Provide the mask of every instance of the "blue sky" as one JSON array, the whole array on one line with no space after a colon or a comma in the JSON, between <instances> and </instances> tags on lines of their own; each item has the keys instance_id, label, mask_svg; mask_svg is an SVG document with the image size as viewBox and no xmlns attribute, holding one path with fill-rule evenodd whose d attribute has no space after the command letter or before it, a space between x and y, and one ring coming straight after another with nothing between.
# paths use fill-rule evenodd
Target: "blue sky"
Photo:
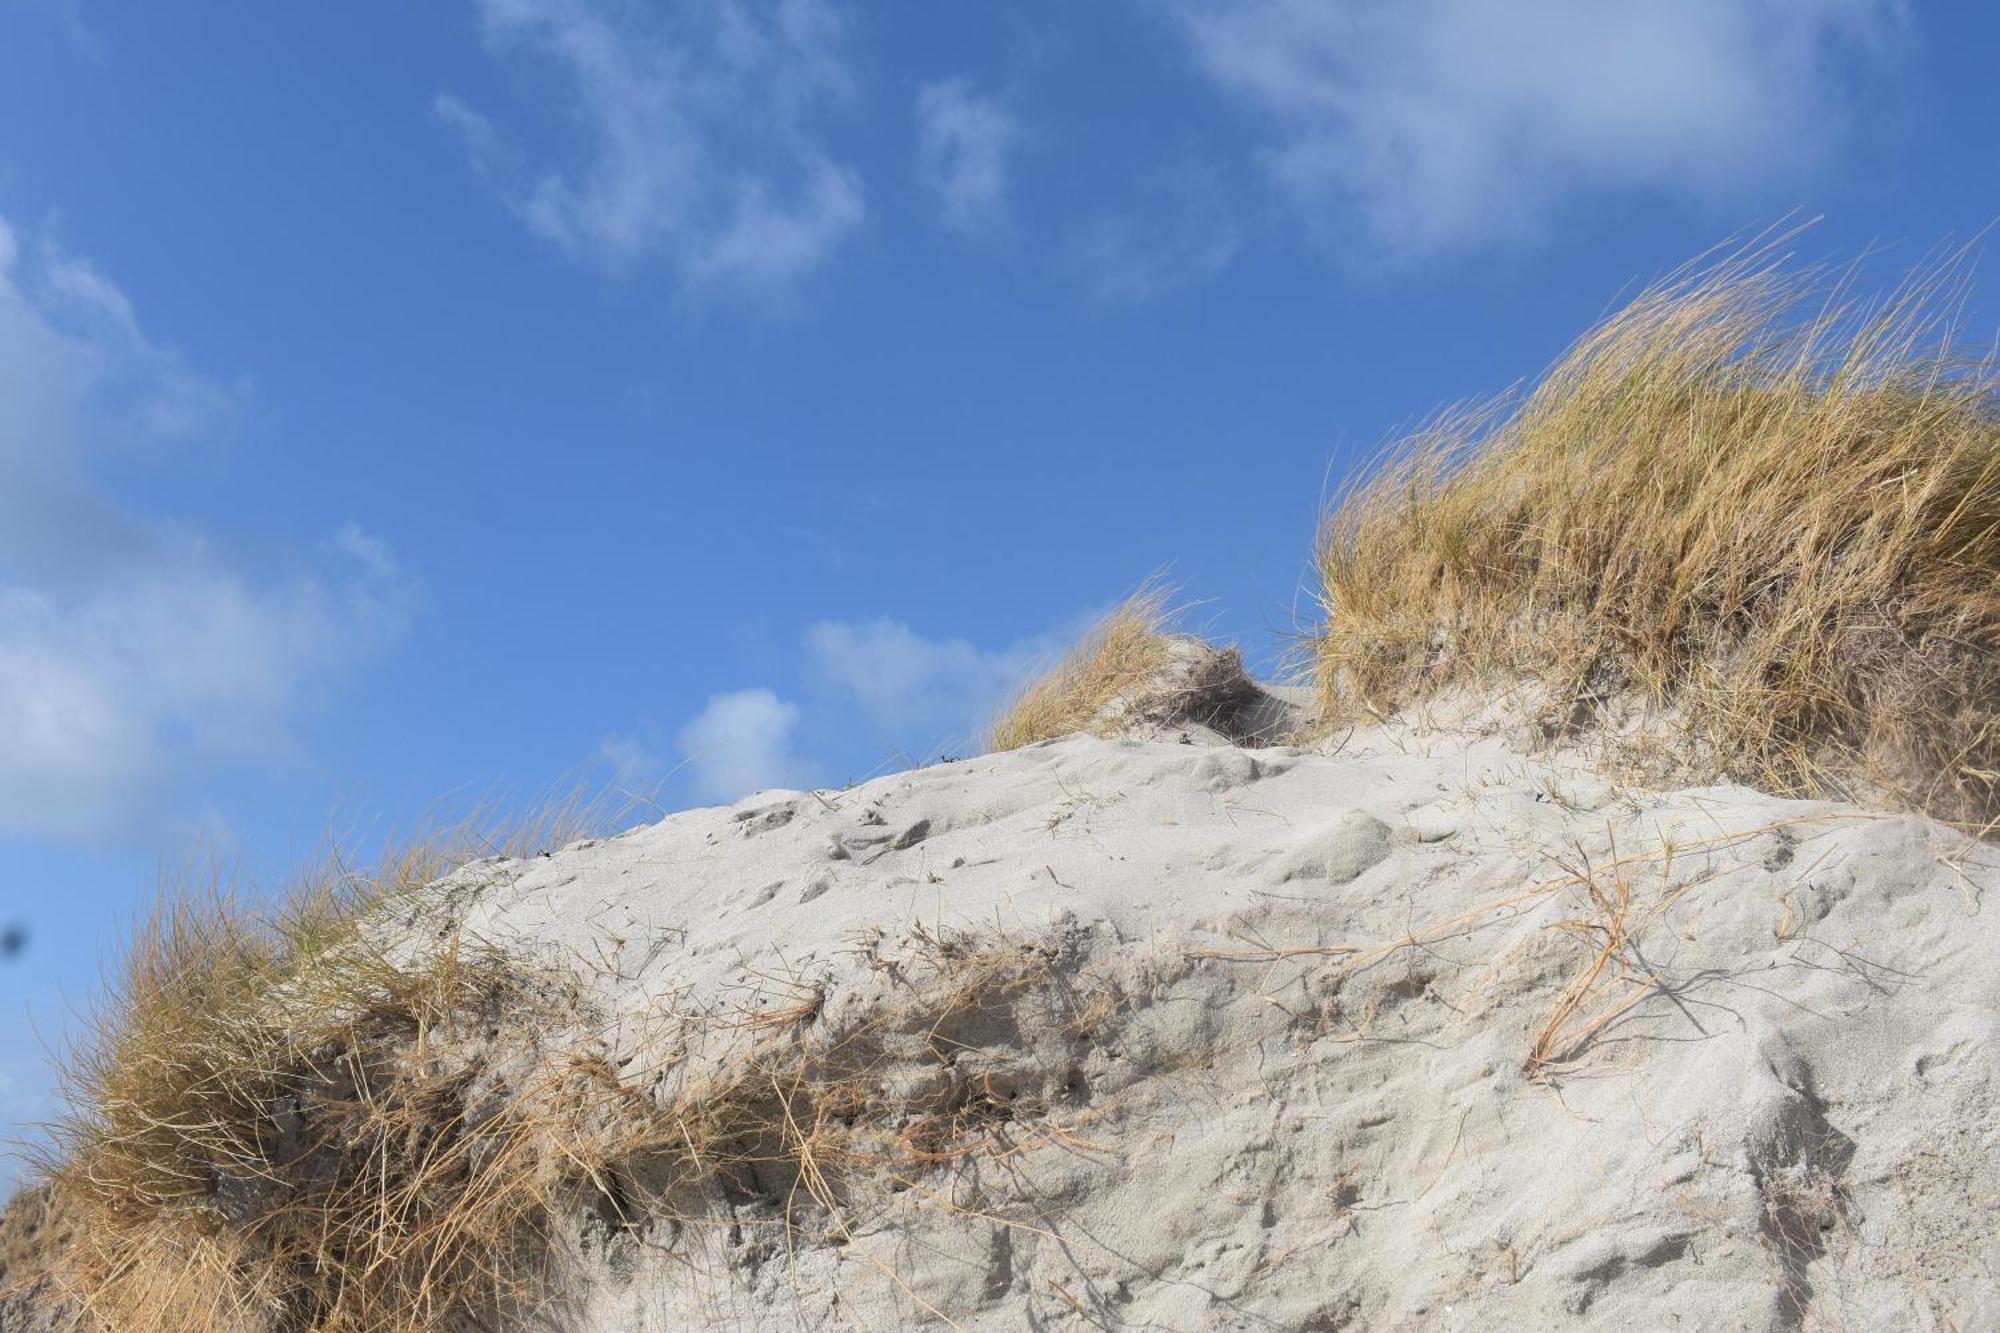
<instances>
[{"instance_id":1,"label":"blue sky","mask_svg":"<svg viewBox=\"0 0 2000 1333\"><path fill-rule=\"evenodd\" d=\"M1797 211L1825 219L1802 244L1815 257L1887 246L1877 272L1986 225L2000 207L2000 19L1988 5L1873 0L1129 0L867 5L830 0L479 0L303 6L0 0L0 925L23 924L28 947L0 967L0 1128L51 1112L41 1041L60 1035L166 858L203 846L266 870L315 845L331 819L365 838L453 793L531 793L584 770L683 806L773 784L832 783L961 747L1000 691L1092 613L1168 563L1211 628L1268 665L1305 610L1300 582L1324 489L1423 411L1529 377L1621 292L1735 232ZM1991 338L1992 283L1979 281L1966 328Z\"/></svg>"}]
</instances>

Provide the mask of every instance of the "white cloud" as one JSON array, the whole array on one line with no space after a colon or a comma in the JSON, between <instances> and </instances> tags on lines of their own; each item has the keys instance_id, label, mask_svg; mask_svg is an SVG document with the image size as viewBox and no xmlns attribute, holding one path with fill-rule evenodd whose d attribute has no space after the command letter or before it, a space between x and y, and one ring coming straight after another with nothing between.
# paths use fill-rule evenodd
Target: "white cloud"
<instances>
[{"instance_id":1,"label":"white cloud","mask_svg":"<svg viewBox=\"0 0 2000 1333\"><path fill-rule=\"evenodd\" d=\"M974 745L998 704L1035 664L1060 648L1061 639L1041 635L998 650L983 650L962 639L929 639L896 620L880 617L858 622L820 622L807 635L809 671L818 681L852 695L881 741L897 747L912 759L925 759L942 751L962 751Z\"/></svg>"},{"instance_id":2,"label":"white cloud","mask_svg":"<svg viewBox=\"0 0 2000 1333\"><path fill-rule=\"evenodd\" d=\"M919 183L936 197L943 222L961 232L977 232L1004 223L1008 213L1009 159L1022 137L1018 120L998 98L975 91L966 80L956 78L924 85L917 99L918 144L917 175Z\"/></svg>"},{"instance_id":3,"label":"white cloud","mask_svg":"<svg viewBox=\"0 0 2000 1333\"><path fill-rule=\"evenodd\" d=\"M997 650L983 650L962 639L930 639L891 618L879 617L856 622L817 622L805 634L801 680L807 697L803 707L764 687L714 695L673 741L680 762L669 765L655 736L645 731L607 736L599 744L594 763L608 773L611 787L642 799L659 790L689 790L701 801L729 801L768 787L805 787L823 781L828 767L875 768L883 761L917 763L974 749L997 704L1037 666L1053 658L1067 641L1067 634L1038 635ZM806 722L813 755L801 752L801 723Z\"/></svg>"},{"instance_id":4,"label":"white cloud","mask_svg":"<svg viewBox=\"0 0 2000 1333\"><path fill-rule=\"evenodd\" d=\"M1102 302L1139 302L1206 281L1225 269L1238 251L1242 235L1233 206L1215 173L1202 162L1187 162L1150 176L1141 182L1139 207L1098 217L1080 231L1071 243L1071 258L1091 297Z\"/></svg>"},{"instance_id":5,"label":"white cloud","mask_svg":"<svg viewBox=\"0 0 2000 1333\"><path fill-rule=\"evenodd\" d=\"M620 734L605 737L600 743L596 757L597 764L609 772L608 782L614 788L624 790L653 787L660 781L664 767L660 758L644 740L633 734Z\"/></svg>"},{"instance_id":6,"label":"white cloud","mask_svg":"<svg viewBox=\"0 0 2000 1333\"><path fill-rule=\"evenodd\" d=\"M121 570L72 595L18 586L0 586L0 736L8 741L0 761L0 833L86 834L133 812L150 790L193 765L267 758L286 749L289 722L349 666L399 629L406 596L399 575L357 567L269 583L256 581L193 543L161 542L156 565Z\"/></svg>"},{"instance_id":7,"label":"white cloud","mask_svg":"<svg viewBox=\"0 0 2000 1333\"><path fill-rule=\"evenodd\" d=\"M779 699L771 690L759 688L712 696L700 714L681 731L676 744L690 767L698 794L706 800L731 801L759 789L809 784L809 766L791 751L791 738L800 714L797 706Z\"/></svg>"},{"instance_id":8,"label":"white cloud","mask_svg":"<svg viewBox=\"0 0 2000 1333\"><path fill-rule=\"evenodd\" d=\"M410 609L410 584L384 545L351 526L334 535L313 570L278 578L252 572L201 532L132 515L98 482L98 471L109 463L212 436L237 414L237 396L210 383L145 335L125 294L90 265L46 243L30 248L0 219L0 834L91 837L145 814L169 782L206 765L272 757L286 751L292 722L356 661L400 633Z\"/></svg>"},{"instance_id":9,"label":"white cloud","mask_svg":"<svg viewBox=\"0 0 2000 1333\"><path fill-rule=\"evenodd\" d=\"M66 576L95 565L129 559L147 544L145 536L112 506L90 475L93 464L229 432L239 412L239 398L194 374L177 353L146 338L126 296L85 261L67 255L48 242L28 244L0 217L0 484L0 574Z\"/></svg>"},{"instance_id":10,"label":"white cloud","mask_svg":"<svg viewBox=\"0 0 2000 1333\"><path fill-rule=\"evenodd\" d=\"M540 167L511 147L488 117L451 95L439 95L433 109L463 139L474 166L532 231L574 256L616 270L658 256L687 278L781 284L817 266L864 220L866 208L859 176L820 146L816 123L852 92L842 58L841 17L823 0L784 0L754 9L731 0L691 0L666 6L623 6L611 0L477 0L486 46L497 56L525 55L557 67L569 88L568 120L578 127L579 149L570 161Z\"/></svg>"},{"instance_id":11,"label":"white cloud","mask_svg":"<svg viewBox=\"0 0 2000 1333\"><path fill-rule=\"evenodd\" d=\"M1328 219L1355 217L1376 242L1392 250L1427 251L1531 234L1565 199L1592 191L1647 190L1700 200L1730 196L1811 167L1837 146L1851 112L1853 84L1890 60L1905 18L1901 0L1355 0L1167 0L1207 76L1266 117L1276 136L1265 161L1273 179L1319 227L1339 231Z\"/></svg>"}]
</instances>

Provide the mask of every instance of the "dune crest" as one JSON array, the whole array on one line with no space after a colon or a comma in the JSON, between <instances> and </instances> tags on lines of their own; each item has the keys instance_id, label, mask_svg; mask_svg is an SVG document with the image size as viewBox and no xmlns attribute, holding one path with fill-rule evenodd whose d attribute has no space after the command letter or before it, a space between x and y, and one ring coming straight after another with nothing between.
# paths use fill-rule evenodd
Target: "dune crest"
<instances>
[{"instance_id":1,"label":"dune crest","mask_svg":"<svg viewBox=\"0 0 2000 1333\"><path fill-rule=\"evenodd\" d=\"M769 792L540 856L472 863L369 926L404 951L472 939L567 989L550 995L541 1065L589 1068L648 1130L595 1136L567 1201L535 1225L552 1261L509 1325L632 1330L874 1327L1302 1329L1531 1327L1968 1328L2000 1320L2000 1291L1985 1264L1996 1217L1995 1000L2000 994L2000 851L1932 821L1721 786L1662 793L1621 789L1567 760L1403 726L1355 730L1338 753L1233 745L1198 729L1144 739L1076 736L825 792ZM703 1106L733 1121L691 1156L659 1129ZM298 1182L234 1196L275 1210Z\"/></svg>"}]
</instances>

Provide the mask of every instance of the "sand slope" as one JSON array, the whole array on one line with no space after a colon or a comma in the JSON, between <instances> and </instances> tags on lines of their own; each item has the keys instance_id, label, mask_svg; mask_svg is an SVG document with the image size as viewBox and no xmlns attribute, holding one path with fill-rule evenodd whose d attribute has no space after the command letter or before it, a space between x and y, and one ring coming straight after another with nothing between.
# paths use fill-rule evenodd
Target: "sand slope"
<instances>
[{"instance_id":1,"label":"sand slope","mask_svg":"<svg viewBox=\"0 0 2000 1333\"><path fill-rule=\"evenodd\" d=\"M2000 1326L2000 1148L1994 1073L2000 983L2000 851L1927 821L1720 788L1645 794L1480 741L1378 730L1323 751L1081 736L893 776L839 793L766 793L530 861L475 864L455 880L447 912L471 932L573 972L616 1066L657 1075L657 1096L737 1057L749 1041L815 1040L860 1026L940 959L998 942L1037 958L1044 982L875 1040L885 1090L951 1088L988 1110L994 1150L941 1163L828 1219L788 1180L757 1181L668 1218L582 1227L575 1324L596 1329L1471 1329L1475 1328L1962 1329ZM801 1018L761 1020L806 996Z\"/></svg>"}]
</instances>

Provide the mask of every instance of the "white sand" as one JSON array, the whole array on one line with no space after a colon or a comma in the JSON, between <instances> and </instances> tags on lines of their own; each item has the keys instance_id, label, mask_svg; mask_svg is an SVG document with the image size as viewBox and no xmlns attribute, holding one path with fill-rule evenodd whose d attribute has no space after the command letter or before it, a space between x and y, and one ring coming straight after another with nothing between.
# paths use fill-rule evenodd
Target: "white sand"
<instances>
[{"instance_id":1,"label":"white sand","mask_svg":"<svg viewBox=\"0 0 2000 1333\"><path fill-rule=\"evenodd\" d=\"M766 793L524 863L486 862L461 874L454 908L469 929L574 970L628 1070L660 1060L664 1015L784 1002L787 978L824 989L819 1034L853 1025L894 992L913 928L1043 942L1069 995L1109 1008L1093 1027L1031 988L1003 1015L953 1034L948 1070L933 1040L890 1051L884 1083L985 1079L1045 1107L1066 1141L942 1168L847 1218L851 1239L800 1206L787 1235L783 1197L714 1199L702 1224L650 1220L629 1234L590 1233L581 1325L603 1330L796 1329L1970 1329L2000 1327L2000 1162L1994 1076L2000 977L2000 851L1929 822L1721 787L1664 794L1618 791L1584 771L1514 755L1498 742L1375 730L1331 753L1182 742L1171 732L1153 740L1070 739L884 778L841 793ZM1634 944L1577 1005L1565 1035L1640 997L1536 1080L1523 1070L1540 1030L1598 948L1586 871L1609 902L1627 890ZM732 1059L726 1033L693 1062Z\"/></svg>"}]
</instances>

